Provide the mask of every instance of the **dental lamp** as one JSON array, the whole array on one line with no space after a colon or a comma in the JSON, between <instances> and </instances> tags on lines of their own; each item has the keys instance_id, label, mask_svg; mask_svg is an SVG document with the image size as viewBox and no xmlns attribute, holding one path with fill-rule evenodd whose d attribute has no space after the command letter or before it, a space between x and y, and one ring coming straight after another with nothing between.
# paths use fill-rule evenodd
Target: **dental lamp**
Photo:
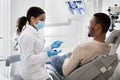
<instances>
[{"instance_id":1,"label":"dental lamp","mask_svg":"<svg viewBox=\"0 0 120 80\"><path fill-rule=\"evenodd\" d=\"M107 11L109 12L109 16L111 20L111 25L109 29L109 31L113 31L115 26L115 23L120 23L120 20L117 19L119 19L120 11L120 6L116 6L118 5L116 3L114 7L109 7L109 9Z\"/></svg>"}]
</instances>

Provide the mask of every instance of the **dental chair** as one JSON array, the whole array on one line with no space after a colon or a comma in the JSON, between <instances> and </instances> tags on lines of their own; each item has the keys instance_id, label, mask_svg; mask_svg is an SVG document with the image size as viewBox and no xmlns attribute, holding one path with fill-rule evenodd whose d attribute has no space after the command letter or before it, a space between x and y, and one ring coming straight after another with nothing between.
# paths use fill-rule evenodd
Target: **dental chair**
<instances>
[{"instance_id":1,"label":"dental chair","mask_svg":"<svg viewBox=\"0 0 120 80\"><path fill-rule=\"evenodd\" d=\"M117 50L119 62L112 76L111 76L109 80L120 80L120 44Z\"/></svg>"},{"instance_id":2,"label":"dental chair","mask_svg":"<svg viewBox=\"0 0 120 80\"><path fill-rule=\"evenodd\" d=\"M116 53L116 50L120 42L120 30L114 30L111 34L106 41L106 43L108 43L112 44L111 47L110 53L112 54L108 55L102 55L98 57L92 61L80 67L71 73L69 73L71 74L65 77L60 75L59 74L55 69L54 69L52 65L48 63L46 65L45 63L45 68L52 80L109 80L109 79L113 74L115 69L118 64L119 60L118 61L118 57ZM112 51L113 49L114 51L114 52Z\"/></svg>"},{"instance_id":3,"label":"dental chair","mask_svg":"<svg viewBox=\"0 0 120 80\"><path fill-rule=\"evenodd\" d=\"M10 75L11 79L9 80L23 80L19 73L16 74L16 69L18 64L17 64L21 59L20 60L20 55L16 54L17 55L10 55L6 60L6 67L10 67L11 68Z\"/></svg>"},{"instance_id":4,"label":"dental chair","mask_svg":"<svg viewBox=\"0 0 120 80\"><path fill-rule=\"evenodd\" d=\"M118 35L119 37L118 39L119 39L115 46L117 48L113 48L113 50L118 49L115 51L117 51L119 62L113 74L110 78L109 80L120 80L120 34L120 30L116 30L118 31L114 32L114 35L116 35L116 40ZM119 35L118 34L119 32Z\"/></svg>"}]
</instances>

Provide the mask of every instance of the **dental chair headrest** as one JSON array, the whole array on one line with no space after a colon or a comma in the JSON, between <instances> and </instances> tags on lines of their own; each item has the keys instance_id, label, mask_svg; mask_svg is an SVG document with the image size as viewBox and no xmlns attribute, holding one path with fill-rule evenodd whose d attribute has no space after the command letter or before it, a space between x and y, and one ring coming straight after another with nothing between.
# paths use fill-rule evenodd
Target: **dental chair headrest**
<instances>
[{"instance_id":1,"label":"dental chair headrest","mask_svg":"<svg viewBox=\"0 0 120 80\"><path fill-rule=\"evenodd\" d=\"M109 43L111 47L109 54L110 55L118 54L116 51L120 43L120 30L116 30L112 31L112 32L108 38L107 37L106 43Z\"/></svg>"},{"instance_id":2,"label":"dental chair headrest","mask_svg":"<svg viewBox=\"0 0 120 80\"><path fill-rule=\"evenodd\" d=\"M119 45L120 41L120 30L114 30L107 39L106 42L108 43L112 43L118 45Z\"/></svg>"}]
</instances>

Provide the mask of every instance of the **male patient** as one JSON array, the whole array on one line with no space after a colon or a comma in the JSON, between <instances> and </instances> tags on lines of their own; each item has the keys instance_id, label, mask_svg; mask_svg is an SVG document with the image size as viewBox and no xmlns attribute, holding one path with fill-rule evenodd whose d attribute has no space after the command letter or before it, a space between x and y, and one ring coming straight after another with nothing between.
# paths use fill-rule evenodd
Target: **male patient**
<instances>
[{"instance_id":1,"label":"male patient","mask_svg":"<svg viewBox=\"0 0 120 80\"><path fill-rule=\"evenodd\" d=\"M93 37L93 41L90 41L90 42L78 45L73 51L71 56L68 58L64 58L60 56L54 56L51 62L51 63L53 66L61 75L66 76L68 75L78 67L85 64L94 59L98 56L105 54L108 54L110 49L110 46L106 43L105 42L106 33L108 30L110 26L110 20L109 16L103 13L95 13L90 21L89 25L88 29L89 28L88 36L91 37Z\"/></svg>"}]
</instances>

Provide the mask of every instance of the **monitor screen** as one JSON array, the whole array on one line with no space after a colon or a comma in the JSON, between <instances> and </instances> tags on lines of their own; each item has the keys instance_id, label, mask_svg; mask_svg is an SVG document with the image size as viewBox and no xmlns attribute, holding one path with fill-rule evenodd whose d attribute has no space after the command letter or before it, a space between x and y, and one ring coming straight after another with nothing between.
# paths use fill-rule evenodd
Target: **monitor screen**
<instances>
[{"instance_id":1,"label":"monitor screen","mask_svg":"<svg viewBox=\"0 0 120 80\"><path fill-rule=\"evenodd\" d=\"M81 0L77 1L68 1L66 2L69 10L71 13L72 14L76 14L74 15L81 14L83 15L86 14L86 10L84 4Z\"/></svg>"}]
</instances>

